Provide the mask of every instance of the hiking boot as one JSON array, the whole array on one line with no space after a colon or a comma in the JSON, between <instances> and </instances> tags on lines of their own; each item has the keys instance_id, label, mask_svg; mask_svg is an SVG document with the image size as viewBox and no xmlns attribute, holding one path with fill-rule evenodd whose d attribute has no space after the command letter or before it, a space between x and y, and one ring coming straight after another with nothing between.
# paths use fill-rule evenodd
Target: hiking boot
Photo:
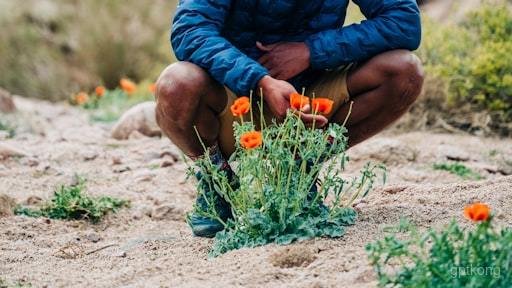
<instances>
[{"instance_id":1,"label":"hiking boot","mask_svg":"<svg viewBox=\"0 0 512 288\"><path fill-rule=\"evenodd\" d=\"M195 174L198 181L198 191L200 191L196 200L196 208L204 212L208 211L208 202L204 195L212 195L213 201L213 205L215 205L215 209L220 219L225 222L229 219L232 218L231 207L213 187L213 183L209 183L211 180L202 176L201 171ZM200 237L212 238L219 232L225 228L223 224L216 219L214 219L203 216L196 212L193 212L189 214L187 221L194 235ZM222 170L226 172L229 180L233 179L233 189L236 189L237 182L234 174L229 166L227 167L223 167Z\"/></svg>"}]
</instances>

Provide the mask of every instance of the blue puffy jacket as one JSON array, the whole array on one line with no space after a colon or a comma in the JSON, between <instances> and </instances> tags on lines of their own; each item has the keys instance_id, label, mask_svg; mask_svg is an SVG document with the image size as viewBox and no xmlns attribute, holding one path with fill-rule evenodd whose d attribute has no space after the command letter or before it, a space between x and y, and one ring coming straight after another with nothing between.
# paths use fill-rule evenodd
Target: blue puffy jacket
<instances>
[{"instance_id":1,"label":"blue puffy jacket","mask_svg":"<svg viewBox=\"0 0 512 288\"><path fill-rule=\"evenodd\" d=\"M238 95L245 95L251 90L256 88L258 81L269 72L256 61L262 54L255 45L257 40L266 45L282 41L305 42L311 51L311 67L300 75L289 81L298 88L306 86L313 80L316 71L335 68L350 63L364 60L382 52L393 49L404 49L415 50L419 46L421 35L421 28L419 10L415 0L353 0L368 20L361 23L343 27L349 0L180 0L173 23L171 39L175 54L179 60L192 62L207 70L214 79L227 86Z\"/></svg>"}]
</instances>

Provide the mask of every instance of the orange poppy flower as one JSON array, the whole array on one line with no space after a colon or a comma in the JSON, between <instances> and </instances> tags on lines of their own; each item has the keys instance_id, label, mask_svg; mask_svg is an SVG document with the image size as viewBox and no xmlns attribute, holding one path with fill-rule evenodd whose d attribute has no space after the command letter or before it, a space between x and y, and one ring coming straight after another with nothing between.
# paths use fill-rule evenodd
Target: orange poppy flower
<instances>
[{"instance_id":1,"label":"orange poppy flower","mask_svg":"<svg viewBox=\"0 0 512 288\"><path fill-rule=\"evenodd\" d=\"M131 94L135 92L137 88L136 84L132 81L128 79L124 78L120 80L120 85L121 87L126 93Z\"/></svg>"},{"instance_id":2,"label":"orange poppy flower","mask_svg":"<svg viewBox=\"0 0 512 288\"><path fill-rule=\"evenodd\" d=\"M154 95L156 92L156 87L157 89L156 83L152 83L151 85L150 83L149 90L149 91L153 93Z\"/></svg>"},{"instance_id":3,"label":"orange poppy flower","mask_svg":"<svg viewBox=\"0 0 512 288\"><path fill-rule=\"evenodd\" d=\"M242 135L240 141L241 144L243 148L248 149L252 149L261 146L263 142L262 141L262 133L257 131L251 131L253 132L248 132Z\"/></svg>"},{"instance_id":4,"label":"orange poppy flower","mask_svg":"<svg viewBox=\"0 0 512 288\"><path fill-rule=\"evenodd\" d=\"M88 102L89 98L88 94L84 92L81 92L76 95L75 96L75 101L78 105L82 105Z\"/></svg>"},{"instance_id":5,"label":"orange poppy flower","mask_svg":"<svg viewBox=\"0 0 512 288\"><path fill-rule=\"evenodd\" d=\"M103 86L99 86L95 88L95 92L96 96L100 98L103 97L106 91L105 87Z\"/></svg>"},{"instance_id":6,"label":"orange poppy flower","mask_svg":"<svg viewBox=\"0 0 512 288\"><path fill-rule=\"evenodd\" d=\"M480 203L476 203L465 207L464 212L465 216L469 219L475 222L484 221L486 221L489 217L490 213L490 209L488 205Z\"/></svg>"},{"instance_id":7,"label":"orange poppy flower","mask_svg":"<svg viewBox=\"0 0 512 288\"><path fill-rule=\"evenodd\" d=\"M309 105L310 101L310 99L309 98L298 93L294 93L290 94L290 107L297 110L301 110L305 107L303 106Z\"/></svg>"},{"instance_id":8,"label":"orange poppy flower","mask_svg":"<svg viewBox=\"0 0 512 288\"><path fill-rule=\"evenodd\" d=\"M238 98L230 108L232 113L235 117L239 117L249 112L250 108L250 99L247 97L243 96L243 97Z\"/></svg>"},{"instance_id":9,"label":"orange poppy flower","mask_svg":"<svg viewBox=\"0 0 512 288\"><path fill-rule=\"evenodd\" d=\"M334 102L334 101L331 100L327 98L317 98L312 100L312 108L315 113L320 113L325 115L329 114L332 110Z\"/></svg>"}]
</instances>

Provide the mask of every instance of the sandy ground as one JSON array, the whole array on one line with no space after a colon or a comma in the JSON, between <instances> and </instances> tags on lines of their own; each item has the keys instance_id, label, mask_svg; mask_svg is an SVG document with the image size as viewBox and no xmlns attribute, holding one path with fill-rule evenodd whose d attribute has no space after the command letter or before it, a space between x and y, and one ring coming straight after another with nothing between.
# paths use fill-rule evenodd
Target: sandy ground
<instances>
[{"instance_id":1,"label":"sandy ground","mask_svg":"<svg viewBox=\"0 0 512 288\"><path fill-rule=\"evenodd\" d=\"M347 235L340 239L318 239L283 247L273 245L231 252L215 259L206 259L211 240L193 237L183 219L194 200L194 185L185 181L186 164L177 158L178 150L167 139L147 138L118 141L109 138L109 126L90 123L82 112L65 106L17 99L21 113L16 116L25 127L12 139L4 141L25 150L32 156L0 161L0 193L12 197L19 203L49 198L57 184L72 182L75 172L88 178L88 193L95 195L108 195L131 200L132 206L96 225L83 222L70 222L12 216L0 218L0 279L9 284L29 283L34 287L313 287L374 287L377 281L367 260L364 245L384 235L383 226L397 224L400 217L407 217L423 228L440 228L454 217L461 223L465 223L461 211L464 204L477 200L489 203L495 211L497 221L503 225L512 225L512 176L504 176L512 172L512 139L486 139L463 135L434 134L423 132L400 133L390 130L351 150L348 173L356 171L368 161L385 162L389 171L387 184L376 188L366 199L355 206L360 214L356 225L348 229ZM460 159L487 179L479 181L465 180L445 172L432 170L433 163L449 159Z\"/></svg>"}]
</instances>

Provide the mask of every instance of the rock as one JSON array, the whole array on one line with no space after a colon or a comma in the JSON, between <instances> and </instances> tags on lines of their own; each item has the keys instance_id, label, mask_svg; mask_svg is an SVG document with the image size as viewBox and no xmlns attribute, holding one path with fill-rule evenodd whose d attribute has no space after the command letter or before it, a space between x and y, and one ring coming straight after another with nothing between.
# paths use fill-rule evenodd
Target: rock
<instances>
[{"instance_id":1,"label":"rock","mask_svg":"<svg viewBox=\"0 0 512 288\"><path fill-rule=\"evenodd\" d=\"M440 145L438 148L439 153L444 156L447 160L458 161L468 161L470 158L470 156L466 151L462 150L458 147L456 147L448 145Z\"/></svg>"},{"instance_id":2,"label":"rock","mask_svg":"<svg viewBox=\"0 0 512 288\"><path fill-rule=\"evenodd\" d=\"M102 238L96 233L90 233L86 235L85 234L85 238L90 241L94 243L95 243L99 242Z\"/></svg>"},{"instance_id":3,"label":"rock","mask_svg":"<svg viewBox=\"0 0 512 288\"><path fill-rule=\"evenodd\" d=\"M144 205L137 209L133 215L133 219L137 220L141 219L145 217L151 217L152 215L152 211L151 207Z\"/></svg>"},{"instance_id":4,"label":"rock","mask_svg":"<svg viewBox=\"0 0 512 288\"><path fill-rule=\"evenodd\" d=\"M127 165L122 165L124 166L118 166L113 168L113 172L118 174L126 172L131 171L131 167Z\"/></svg>"},{"instance_id":5,"label":"rock","mask_svg":"<svg viewBox=\"0 0 512 288\"><path fill-rule=\"evenodd\" d=\"M39 160L33 157L28 157L30 158L24 158L21 162L20 160L20 164L25 165L31 167L35 167L39 165Z\"/></svg>"},{"instance_id":6,"label":"rock","mask_svg":"<svg viewBox=\"0 0 512 288\"><path fill-rule=\"evenodd\" d=\"M498 167L500 173L505 176L512 175L512 166L504 164L503 164Z\"/></svg>"},{"instance_id":7,"label":"rock","mask_svg":"<svg viewBox=\"0 0 512 288\"><path fill-rule=\"evenodd\" d=\"M145 153L143 156L143 160L146 161L151 161L156 159L160 159L161 158L160 153L153 151L152 151Z\"/></svg>"},{"instance_id":8,"label":"rock","mask_svg":"<svg viewBox=\"0 0 512 288\"><path fill-rule=\"evenodd\" d=\"M125 251L119 250L121 251L118 251L112 256L117 257L123 258L127 256L127 255L126 251Z\"/></svg>"},{"instance_id":9,"label":"rock","mask_svg":"<svg viewBox=\"0 0 512 288\"><path fill-rule=\"evenodd\" d=\"M167 158L167 157L171 158L174 162L178 162L180 160L180 156L174 152L170 151L165 151L161 153L160 154L160 158Z\"/></svg>"},{"instance_id":10,"label":"rock","mask_svg":"<svg viewBox=\"0 0 512 288\"><path fill-rule=\"evenodd\" d=\"M152 180L156 175L157 174L147 169L142 169L144 170L137 171L134 175L134 181L139 182L143 182Z\"/></svg>"},{"instance_id":11,"label":"rock","mask_svg":"<svg viewBox=\"0 0 512 288\"><path fill-rule=\"evenodd\" d=\"M123 114L112 130L111 135L114 139L121 140L129 139L131 134L136 131L143 135L152 137L161 135L161 131L158 125L157 125L155 113L156 103L152 101L139 104L133 107ZM135 134L131 137L139 137L140 135Z\"/></svg>"},{"instance_id":12,"label":"rock","mask_svg":"<svg viewBox=\"0 0 512 288\"><path fill-rule=\"evenodd\" d=\"M112 165L118 165L122 164L122 160L121 157L117 156L113 156L112 159Z\"/></svg>"},{"instance_id":13,"label":"rock","mask_svg":"<svg viewBox=\"0 0 512 288\"><path fill-rule=\"evenodd\" d=\"M175 163L175 161L173 160L165 160L161 162L160 167L161 168L165 168L173 166Z\"/></svg>"},{"instance_id":14,"label":"rock","mask_svg":"<svg viewBox=\"0 0 512 288\"><path fill-rule=\"evenodd\" d=\"M128 138L130 140L137 140L147 138L147 136L138 131L135 131L131 132Z\"/></svg>"},{"instance_id":15,"label":"rock","mask_svg":"<svg viewBox=\"0 0 512 288\"><path fill-rule=\"evenodd\" d=\"M162 220L167 219L179 221L177 220L183 220L183 211L182 211L173 205L171 204L163 204L152 210L151 217L157 220Z\"/></svg>"},{"instance_id":16,"label":"rock","mask_svg":"<svg viewBox=\"0 0 512 288\"><path fill-rule=\"evenodd\" d=\"M0 194L0 218L14 215L13 211L16 206L16 201L12 198L4 194Z\"/></svg>"},{"instance_id":17,"label":"rock","mask_svg":"<svg viewBox=\"0 0 512 288\"><path fill-rule=\"evenodd\" d=\"M9 139L10 137L11 136L9 132L5 131L0 131L0 141Z\"/></svg>"},{"instance_id":18,"label":"rock","mask_svg":"<svg viewBox=\"0 0 512 288\"><path fill-rule=\"evenodd\" d=\"M0 158L17 157L25 157L30 155L26 152L16 147L6 143L0 143Z\"/></svg>"},{"instance_id":19,"label":"rock","mask_svg":"<svg viewBox=\"0 0 512 288\"><path fill-rule=\"evenodd\" d=\"M36 167L36 171L39 173L44 173L48 172L52 168L49 162L46 161L41 163Z\"/></svg>"},{"instance_id":20,"label":"rock","mask_svg":"<svg viewBox=\"0 0 512 288\"><path fill-rule=\"evenodd\" d=\"M12 98L9 92L1 88L0 89L0 112L5 113L12 113L16 112L16 107Z\"/></svg>"},{"instance_id":21,"label":"rock","mask_svg":"<svg viewBox=\"0 0 512 288\"><path fill-rule=\"evenodd\" d=\"M404 191L404 190L408 188L405 186L396 185L394 186L390 186L383 189L384 192L388 194L396 194Z\"/></svg>"},{"instance_id":22,"label":"rock","mask_svg":"<svg viewBox=\"0 0 512 288\"><path fill-rule=\"evenodd\" d=\"M84 161L92 161L96 159L99 155L97 152L93 151L88 151L82 154Z\"/></svg>"},{"instance_id":23,"label":"rock","mask_svg":"<svg viewBox=\"0 0 512 288\"><path fill-rule=\"evenodd\" d=\"M41 198L37 196L32 196L28 197L25 201L24 204L31 206L37 205L38 204L42 202L42 198Z\"/></svg>"}]
</instances>

